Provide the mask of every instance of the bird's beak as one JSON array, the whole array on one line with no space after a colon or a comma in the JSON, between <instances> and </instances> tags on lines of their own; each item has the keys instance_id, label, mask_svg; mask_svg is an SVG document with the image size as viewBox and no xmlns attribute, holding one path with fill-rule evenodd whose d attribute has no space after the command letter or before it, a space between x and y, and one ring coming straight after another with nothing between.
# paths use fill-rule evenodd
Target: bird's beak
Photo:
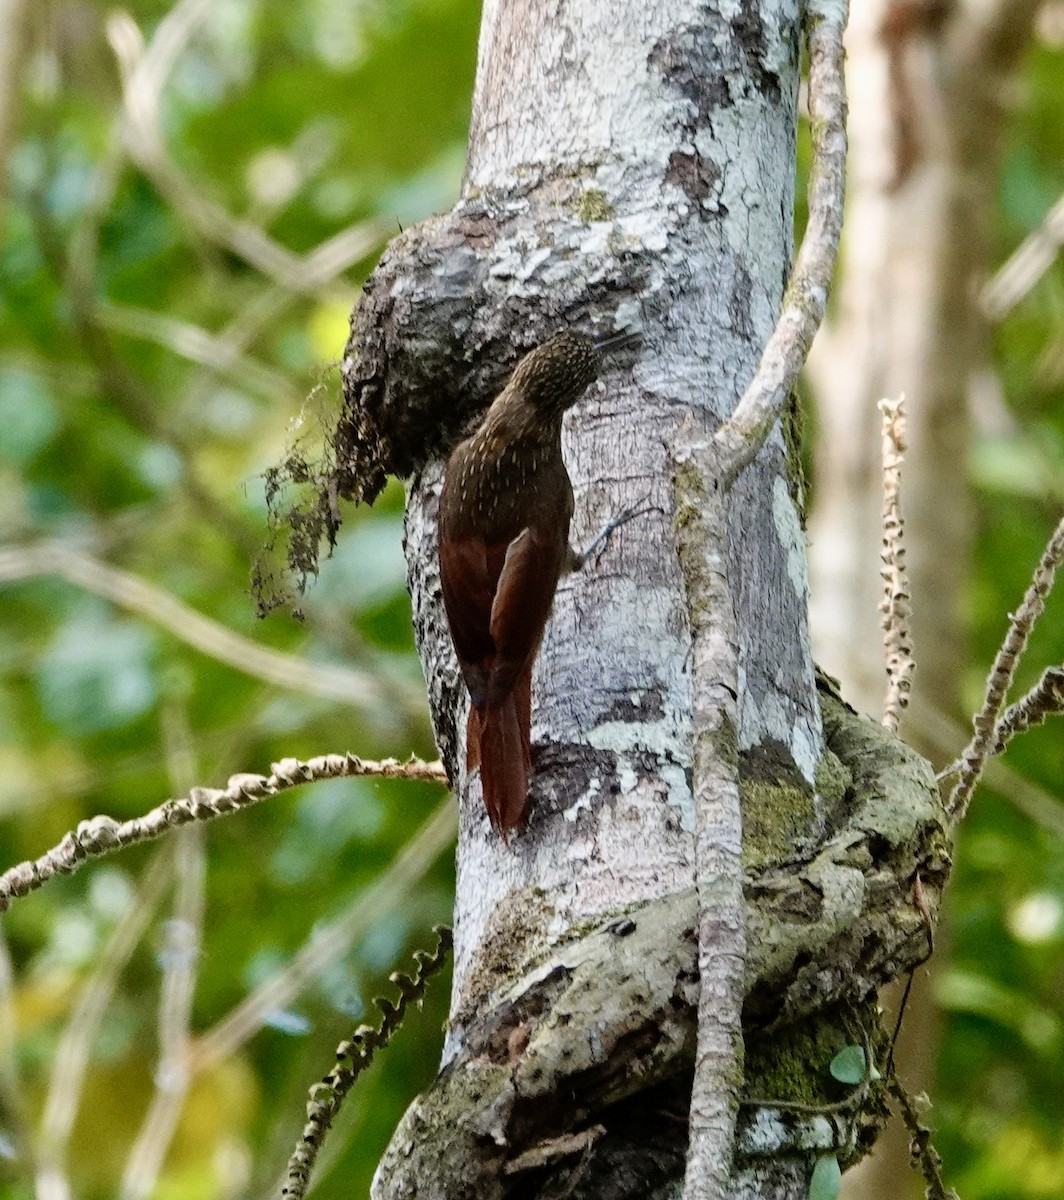
<instances>
[{"instance_id":1,"label":"bird's beak","mask_svg":"<svg viewBox=\"0 0 1064 1200\"><path fill-rule=\"evenodd\" d=\"M611 336L605 339L593 343L593 349L600 354L604 352L629 345L641 340L642 334L638 331L626 331Z\"/></svg>"}]
</instances>

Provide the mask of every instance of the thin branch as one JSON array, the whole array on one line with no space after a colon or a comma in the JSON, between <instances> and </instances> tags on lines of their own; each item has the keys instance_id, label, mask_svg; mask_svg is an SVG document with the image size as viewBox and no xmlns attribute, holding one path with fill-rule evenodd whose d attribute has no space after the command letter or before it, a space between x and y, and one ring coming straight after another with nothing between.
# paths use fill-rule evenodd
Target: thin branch
<instances>
[{"instance_id":1,"label":"thin branch","mask_svg":"<svg viewBox=\"0 0 1064 1200\"><path fill-rule=\"evenodd\" d=\"M915 664L912 653L909 623L911 613L908 575L905 560L904 527L900 506L900 475L906 444L906 423L903 395L896 400L882 400L879 405L882 416L882 446L883 482L881 575L884 586L884 594L879 606L888 684L883 711L882 724L893 733L897 733L901 714L908 704Z\"/></svg>"},{"instance_id":2,"label":"thin branch","mask_svg":"<svg viewBox=\"0 0 1064 1200\"><path fill-rule=\"evenodd\" d=\"M104 326L112 330L161 345L176 355L224 376L233 378L241 385L284 407L291 407L297 396L297 388L285 375L242 353L231 343L196 325L148 310L102 302L97 307L97 320Z\"/></svg>"},{"instance_id":3,"label":"thin branch","mask_svg":"<svg viewBox=\"0 0 1064 1200\"><path fill-rule=\"evenodd\" d=\"M48 575L58 576L156 623L195 649L244 673L277 686L373 710L379 707L384 689L395 689L393 681L385 682L357 669L316 662L260 645L195 610L164 589L140 577L105 564L67 543L46 540L29 546L0 548L0 583ZM413 691L407 699L413 707Z\"/></svg>"},{"instance_id":4,"label":"thin branch","mask_svg":"<svg viewBox=\"0 0 1064 1200\"><path fill-rule=\"evenodd\" d=\"M841 234L844 200L847 141L843 38L848 9L847 0L810 0L807 13L809 64L809 106L813 153L808 186L809 218L777 324L763 352L756 372L732 415L715 433L726 486L753 460L785 406L825 312Z\"/></svg>"},{"instance_id":5,"label":"thin branch","mask_svg":"<svg viewBox=\"0 0 1064 1200\"><path fill-rule=\"evenodd\" d=\"M17 1021L14 968L6 932L0 922L0 1111L11 1137L11 1155L27 1177L34 1173L34 1148L26 1106L26 1096L18 1060L18 1025Z\"/></svg>"},{"instance_id":6,"label":"thin branch","mask_svg":"<svg viewBox=\"0 0 1064 1200\"><path fill-rule=\"evenodd\" d=\"M194 826L178 831L173 848L178 884L173 915L166 923L164 944L160 952L163 974L160 1002L160 1052L151 1101L128 1158L119 1193L122 1200L145 1200L152 1194L175 1131L191 1081L187 1065L191 1009L201 940L205 860L202 829Z\"/></svg>"},{"instance_id":7,"label":"thin branch","mask_svg":"<svg viewBox=\"0 0 1064 1200\"><path fill-rule=\"evenodd\" d=\"M1052 587L1057 569L1064 560L1064 517L1051 536L1018 611L1011 618L1009 629L992 666L982 707L973 720L974 734L961 756L961 767L946 806L947 812L956 824L963 818L975 787L996 742L998 723L1007 693L1035 622L1044 609L1045 601Z\"/></svg>"},{"instance_id":8,"label":"thin branch","mask_svg":"<svg viewBox=\"0 0 1064 1200\"><path fill-rule=\"evenodd\" d=\"M99 955L92 973L82 988L76 1004L64 1028L54 1057L40 1130L40 1160L37 1175L38 1194L52 1196L71 1195L66 1172L70 1138L81 1100L90 1058L99 1040L99 1031L112 1000L119 976L140 943L172 878L172 858L167 854L158 854L144 873L129 908L115 927Z\"/></svg>"},{"instance_id":9,"label":"thin branch","mask_svg":"<svg viewBox=\"0 0 1064 1200\"><path fill-rule=\"evenodd\" d=\"M545 1139L515 1157L507 1161L503 1169L505 1175L510 1176L533 1170L541 1170L563 1159L586 1154L607 1131L603 1125L593 1125L581 1130ZM572 1181L570 1177L564 1195L570 1195Z\"/></svg>"},{"instance_id":10,"label":"thin branch","mask_svg":"<svg viewBox=\"0 0 1064 1200\"><path fill-rule=\"evenodd\" d=\"M258 1032L273 1013L283 1010L313 977L348 953L353 945L384 917L407 901L411 890L443 852L453 844L457 831L457 811L450 797L446 797L385 870L338 918L315 928L313 936L280 973L251 994L194 1044L190 1068L197 1073L228 1057Z\"/></svg>"},{"instance_id":11,"label":"thin branch","mask_svg":"<svg viewBox=\"0 0 1064 1200\"><path fill-rule=\"evenodd\" d=\"M847 14L846 0L812 0L808 7L809 97L814 157L809 182L809 221L778 323L763 352L757 371L732 415L708 441L689 438L673 448L677 547L687 600L692 642L695 847L695 874L699 914L698 932L699 1004L684 1200L722 1200L728 1189L743 1068L742 1009L745 991L746 942L741 810L738 785L739 689L738 639L731 590L724 563L724 495L761 448L783 410L824 312L841 230L846 150L842 36Z\"/></svg>"},{"instance_id":12,"label":"thin branch","mask_svg":"<svg viewBox=\"0 0 1064 1200\"><path fill-rule=\"evenodd\" d=\"M176 882L173 912L165 927L165 941L159 956L162 969L159 1009L159 1057L151 1102L127 1160L120 1191L121 1200L146 1200L154 1191L182 1111L191 1081L188 1065L191 1015L202 943L206 865L202 827L192 826L177 831L173 848ZM163 709L163 729L170 783L175 790L188 788L198 772L192 736L184 706L174 703Z\"/></svg>"},{"instance_id":13,"label":"thin branch","mask_svg":"<svg viewBox=\"0 0 1064 1200\"><path fill-rule=\"evenodd\" d=\"M230 250L267 276L294 292L318 291L373 250L383 233L374 222L362 222L343 231L303 257L294 253L270 238L258 225L238 219L200 193L171 158L161 132L161 95L174 65L211 9L211 0L180 0L157 26L151 43L145 48L142 32L128 13L114 13L107 22L107 37L119 62L122 78L127 140L131 156L156 185L163 196L198 234Z\"/></svg>"},{"instance_id":14,"label":"thin branch","mask_svg":"<svg viewBox=\"0 0 1064 1200\"><path fill-rule=\"evenodd\" d=\"M896 1075L892 1074L888 1080L888 1085L899 1105L904 1123L910 1135L910 1152L914 1165L918 1165L925 1179L927 1200L960 1200L954 1189L946 1187L941 1175L942 1161L931 1141L931 1130L921 1122L914 1103Z\"/></svg>"},{"instance_id":15,"label":"thin branch","mask_svg":"<svg viewBox=\"0 0 1064 1200\"><path fill-rule=\"evenodd\" d=\"M691 627L693 765L692 786L695 811L695 874L699 914L698 937L699 1001L695 1067L689 1115L689 1139L683 1200L724 1200L730 1173L744 1054L742 1018L747 947L743 890L742 825L738 778L738 638L732 597L724 563L723 492L715 472L704 469L716 450L713 442L701 442L675 450L676 538Z\"/></svg>"},{"instance_id":16,"label":"thin branch","mask_svg":"<svg viewBox=\"0 0 1064 1200\"><path fill-rule=\"evenodd\" d=\"M0 924L0 1092L5 1104L18 1102L21 1097L21 1074L16 1053L17 1035L17 1024L15 1006L14 970L5 929Z\"/></svg>"},{"instance_id":17,"label":"thin branch","mask_svg":"<svg viewBox=\"0 0 1064 1200\"><path fill-rule=\"evenodd\" d=\"M383 227L379 224L365 222L355 224L339 231L331 236L305 255L298 263L295 281L301 291L322 287L331 281L372 252L385 234ZM348 293L345 289L340 298L353 301L355 292Z\"/></svg>"},{"instance_id":18,"label":"thin branch","mask_svg":"<svg viewBox=\"0 0 1064 1200\"><path fill-rule=\"evenodd\" d=\"M1026 778L1002 759L989 759L986 768L986 779L1020 814L1058 839L1064 841L1064 805L1044 788ZM913 705L913 716L921 731L921 737L943 758L965 736L966 730L961 723L917 696ZM958 761L939 773L938 778L940 782L959 769L962 762Z\"/></svg>"},{"instance_id":19,"label":"thin branch","mask_svg":"<svg viewBox=\"0 0 1064 1200\"><path fill-rule=\"evenodd\" d=\"M99 815L80 823L75 831L66 833L62 841L36 860L22 862L0 875L0 912L6 911L13 900L32 893L58 874L73 874L87 862L126 847L156 839L171 830L195 821L209 821L244 809L264 799L309 782L325 779L370 776L446 782L446 774L440 762L428 763L413 758L403 764L392 758L380 761L363 760L351 754L318 756L306 762L287 757L274 765L271 775L237 774L230 778L225 789L193 787L186 797L169 800L140 817L119 823L107 815Z\"/></svg>"},{"instance_id":20,"label":"thin branch","mask_svg":"<svg viewBox=\"0 0 1064 1200\"><path fill-rule=\"evenodd\" d=\"M453 944L452 932L448 927L437 926L434 931L439 939L434 953L416 952L414 976L394 973L389 977L400 993L397 1001L381 998L374 1000L383 1015L379 1029L365 1024L337 1047L336 1064L321 1082L312 1087L307 1108L307 1121L299 1142L289 1161L282 1195L294 1200L302 1200L306 1193L310 1176L327 1134L347 1095L359 1077L373 1062L376 1052L386 1047L401 1024L410 1002L421 1003L431 977L445 966Z\"/></svg>"},{"instance_id":21,"label":"thin branch","mask_svg":"<svg viewBox=\"0 0 1064 1200\"><path fill-rule=\"evenodd\" d=\"M242 353L265 331L274 328L284 313L296 303L296 297L287 289L275 284L266 283L261 291L246 302L217 335L218 340L233 353Z\"/></svg>"},{"instance_id":22,"label":"thin branch","mask_svg":"<svg viewBox=\"0 0 1064 1200\"><path fill-rule=\"evenodd\" d=\"M990 753L996 756L1002 753L1012 738L1045 721L1051 716L1064 712L1064 667L1046 668L1037 684L1021 699L1007 708L998 722L995 732L995 739Z\"/></svg>"},{"instance_id":23,"label":"thin branch","mask_svg":"<svg viewBox=\"0 0 1064 1200\"><path fill-rule=\"evenodd\" d=\"M1050 717L1064 712L1064 667L1054 667L1045 669L1037 684L1018 701L1008 707L997 722L993 743L988 752L990 758L1000 756L1014 737L1045 721ZM937 774L940 781L958 772L964 763L958 758Z\"/></svg>"},{"instance_id":24,"label":"thin branch","mask_svg":"<svg viewBox=\"0 0 1064 1200\"><path fill-rule=\"evenodd\" d=\"M984 313L991 320L1000 321L1025 298L1055 262L1064 243L1064 197L1061 197L1046 215L1041 226L1029 234L983 289L980 298Z\"/></svg>"}]
</instances>

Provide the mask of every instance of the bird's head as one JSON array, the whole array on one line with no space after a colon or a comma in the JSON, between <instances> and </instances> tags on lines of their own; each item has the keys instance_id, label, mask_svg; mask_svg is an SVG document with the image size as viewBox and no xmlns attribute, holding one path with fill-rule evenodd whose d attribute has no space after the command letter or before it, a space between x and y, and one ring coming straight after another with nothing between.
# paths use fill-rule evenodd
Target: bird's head
<instances>
[{"instance_id":1,"label":"bird's head","mask_svg":"<svg viewBox=\"0 0 1064 1200\"><path fill-rule=\"evenodd\" d=\"M638 334L627 333L596 342L577 334L563 331L524 356L511 377L507 390L519 392L525 401L551 415L559 415L573 405L600 373L602 352L637 340Z\"/></svg>"}]
</instances>

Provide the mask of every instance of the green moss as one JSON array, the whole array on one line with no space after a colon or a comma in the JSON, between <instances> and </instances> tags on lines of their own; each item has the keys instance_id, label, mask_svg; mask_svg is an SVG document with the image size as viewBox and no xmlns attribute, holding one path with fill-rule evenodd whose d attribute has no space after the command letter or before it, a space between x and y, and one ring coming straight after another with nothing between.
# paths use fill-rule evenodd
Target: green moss
<instances>
[{"instance_id":1,"label":"green moss","mask_svg":"<svg viewBox=\"0 0 1064 1200\"><path fill-rule=\"evenodd\" d=\"M743 818L743 850L744 866L748 869L757 869L785 859L791 854L796 840L809 834L815 816L813 795L807 786L745 778L740 776L740 790Z\"/></svg>"},{"instance_id":2,"label":"green moss","mask_svg":"<svg viewBox=\"0 0 1064 1200\"><path fill-rule=\"evenodd\" d=\"M528 888L522 899L508 904L490 919L470 970L467 994L477 996L490 994L520 976L523 965L530 961L543 946L544 938L543 931L552 912L542 895L536 895L537 889Z\"/></svg>"},{"instance_id":3,"label":"green moss","mask_svg":"<svg viewBox=\"0 0 1064 1200\"><path fill-rule=\"evenodd\" d=\"M775 1032L771 1038L761 1039L746 1047L746 1093L758 1099L788 1101L814 1105L828 1103L837 1098L829 1070L832 1057L845 1042L839 1036L839 1032L824 1022L813 1022Z\"/></svg>"},{"instance_id":4,"label":"green moss","mask_svg":"<svg viewBox=\"0 0 1064 1200\"><path fill-rule=\"evenodd\" d=\"M714 732L710 739L715 759L723 763L734 771L738 766L739 757L737 729L726 713L722 713L719 727Z\"/></svg>"},{"instance_id":5,"label":"green moss","mask_svg":"<svg viewBox=\"0 0 1064 1200\"><path fill-rule=\"evenodd\" d=\"M771 739L742 753L739 768L739 783L743 817L744 862L747 868L759 868L782 861L791 855L796 841L808 835L817 817L815 792L795 765L788 749L783 743Z\"/></svg>"},{"instance_id":6,"label":"green moss","mask_svg":"<svg viewBox=\"0 0 1064 1200\"><path fill-rule=\"evenodd\" d=\"M830 748L852 773L861 827L874 829L894 847L909 852L918 841L929 847L928 831L943 822L934 771L922 757L868 717L856 713L821 688L820 696L825 730Z\"/></svg>"},{"instance_id":7,"label":"green moss","mask_svg":"<svg viewBox=\"0 0 1064 1200\"><path fill-rule=\"evenodd\" d=\"M702 598L712 593L707 570L702 539L698 535L697 526L705 505L706 483L697 465L692 461L683 461L674 466L674 481L677 503L672 522L674 535L689 607L692 629L698 629L707 616L712 619L713 614L702 611Z\"/></svg>"},{"instance_id":8,"label":"green moss","mask_svg":"<svg viewBox=\"0 0 1064 1200\"><path fill-rule=\"evenodd\" d=\"M816 792L820 796L826 807L834 809L841 805L853 781L852 773L832 750L826 750L817 767L815 777Z\"/></svg>"},{"instance_id":9,"label":"green moss","mask_svg":"<svg viewBox=\"0 0 1064 1200\"><path fill-rule=\"evenodd\" d=\"M612 219L615 215L615 211L602 192L596 189L587 189L582 193L577 206L577 215L583 221L587 222L604 221Z\"/></svg>"},{"instance_id":10,"label":"green moss","mask_svg":"<svg viewBox=\"0 0 1064 1200\"><path fill-rule=\"evenodd\" d=\"M805 530L807 517L806 509L807 484L802 454L802 428L800 402L797 391L792 389L785 409L781 419L781 425L785 449L786 480L789 492L799 516L801 528Z\"/></svg>"},{"instance_id":11,"label":"green moss","mask_svg":"<svg viewBox=\"0 0 1064 1200\"><path fill-rule=\"evenodd\" d=\"M748 1040L746 1051L746 1095L757 1099L786 1101L815 1105L832 1104L844 1098L853 1089L836 1081L829 1072L832 1059L845 1045L871 1043L874 1060L884 1052L883 1035L874 1003L858 1008L838 1007L800 1024L773 1031L772 1035Z\"/></svg>"},{"instance_id":12,"label":"green moss","mask_svg":"<svg viewBox=\"0 0 1064 1200\"><path fill-rule=\"evenodd\" d=\"M679 528L688 524L694 519L694 515L697 511L696 502L705 495L704 480L697 466L693 461L687 460L676 464L674 474L676 489L681 497L690 496L689 507L686 511L679 506L674 516L674 527Z\"/></svg>"}]
</instances>

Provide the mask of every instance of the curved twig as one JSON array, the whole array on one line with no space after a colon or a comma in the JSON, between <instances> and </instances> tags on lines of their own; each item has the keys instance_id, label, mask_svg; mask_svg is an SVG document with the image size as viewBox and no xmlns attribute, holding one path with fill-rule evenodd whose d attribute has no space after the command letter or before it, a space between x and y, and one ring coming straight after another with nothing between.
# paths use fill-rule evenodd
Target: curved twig
<instances>
[{"instance_id":1,"label":"curved twig","mask_svg":"<svg viewBox=\"0 0 1064 1200\"><path fill-rule=\"evenodd\" d=\"M412 976L396 972L388 977L399 989L398 1001L378 997L375 1002L383 1017L379 1029L365 1024L336 1048L336 1064L323 1080L312 1087L307 1108L307 1121L299 1142L289 1161L282 1195L292 1200L301 1200L306 1193L310 1175L328 1132L347 1095L359 1077L372 1063L377 1051L385 1048L401 1024L410 1002L420 1003L431 977L445 966L453 944L452 931L443 925L434 928L438 941L436 948L431 954L419 950L415 955L415 968Z\"/></svg>"},{"instance_id":2,"label":"curved twig","mask_svg":"<svg viewBox=\"0 0 1064 1200\"><path fill-rule=\"evenodd\" d=\"M0 874L0 912L7 910L13 900L30 894L58 874L72 874L89 860L160 837L169 830L196 821L207 821L237 812L264 799L303 784L324 779L364 776L416 779L447 783L442 764L412 759L403 764L394 759L378 761L363 760L352 754L319 756L305 762L288 757L275 764L270 776L239 774L230 777L225 789L193 787L187 797L169 800L140 817L120 823L103 814L80 823L75 831L68 832L60 843L35 860L23 862Z\"/></svg>"},{"instance_id":3,"label":"curved twig","mask_svg":"<svg viewBox=\"0 0 1064 1200\"><path fill-rule=\"evenodd\" d=\"M825 312L842 229L847 145L843 35L848 13L848 0L810 0L807 13L809 61L809 109L813 151L808 187L809 218L776 326L764 350L756 372L730 418L715 433L726 487L752 461L785 406Z\"/></svg>"},{"instance_id":4,"label":"curved twig","mask_svg":"<svg viewBox=\"0 0 1064 1200\"><path fill-rule=\"evenodd\" d=\"M973 720L974 734L962 754L958 777L947 802L947 812L956 824L963 818L975 787L997 740L999 721L1008 691L1034 625L1043 610L1058 568L1064 560L1064 519L1062 517L1049 541L1019 608L1011 617L1009 629L996 656L989 675L983 704Z\"/></svg>"},{"instance_id":5,"label":"curved twig","mask_svg":"<svg viewBox=\"0 0 1064 1200\"><path fill-rule=\"evenodd\" d=\"M30 546L0 548L0 582L20 580L42 575L56 575L151 620L194 648L251 676L280 687L371 709L379 705L384 688L395 689L395 684L354 668L315 662L259 644L200 613L164 589L136 575L108 565L74 547L61 542L43 541ZM413 705L414 693L405 698Z\"/></svg>"}]
</instances>

